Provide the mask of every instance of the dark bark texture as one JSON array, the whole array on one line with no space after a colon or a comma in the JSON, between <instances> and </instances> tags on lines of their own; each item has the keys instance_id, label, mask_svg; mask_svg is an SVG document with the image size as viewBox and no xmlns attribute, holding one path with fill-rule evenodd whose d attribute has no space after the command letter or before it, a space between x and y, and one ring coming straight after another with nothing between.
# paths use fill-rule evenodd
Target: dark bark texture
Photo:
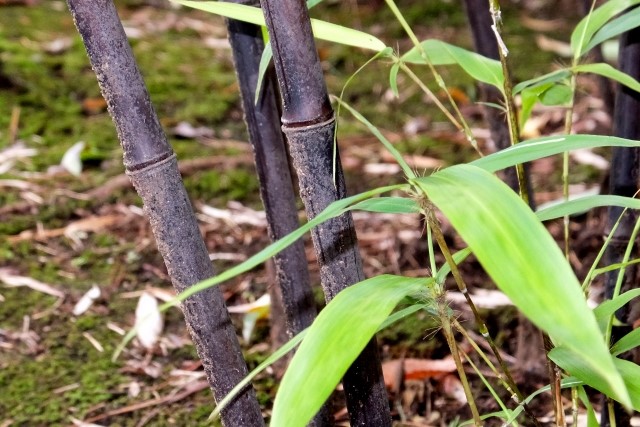
<instances>
[{"instance_id":1,"label":"dark bark texture","mask_svg":"<svg viewBox=\"0 0 640 427\"><path fill-rule=\"evenodd\" d=\"M268 222L268 232L272 241L278 240L299 227L294 189L286 147L280 126L280 118L275 83L272 72L267 72L263 82L263 87L257 104L254 103L260 60L263 48L262 35L259 27L230 19L227 24L242 98L245 118L254 152L256 167L260 183L260 191ZM316 313L303 243L298 241L274 257L278 285L281 289L286 318L287 330L291 337L309 326L315 317Z\"/></svg>"},{"instance_id":2,"label":"dark bark texture","mask_svg":"<svg viewBox=\"0 0 640 427\"><path fill-rule=\"evenodd\" d=\"M633 197L638 189L640 150L634 148L614 147L611 160L609 183L610 194ZM618 85L615 107L614 122L614 132L615 136L631 139L640 139L640 94L622 85ZM609 265L621 262L638 216L638 211L628 210L622 218L605 253L605 264ZM640 29L636 28L622 35L620 40L619 69L636 79L640 79ZM617 311L616 316L624 326L614 326L612 332L612 343L632 330L632 323L637 315L638 302L627 305ZM634 264L626 267L621 293L637 286L637 269ZM605 298L612 298L619 271L607 272L605 278ZM615 426L629 425L630 416L620 405L614 404ZM618 207L609 207L607 226L604 232L608 235L624 210ZM606 427L612 425L608 411L603 409L601 426Z\"/></svg>"},{"instance_id":3,"label":"dark bark texture","mask_svg":"<svg viewBox=\"0 0 640 427\"><path fill-rule=\"evenodd\" d=\"M115 9L111 0L69 0L68 4L82 38L117 130L124 153L126 171L143 201L159 250L163 257L173 284L178 293L196 283L213 276L214 272L178 169L176 158L162 130ZM189 298L182 304L183 312L215 397L219 401L248 373L233 326L230 321L221 291L216 287L199 293ZM261 411L252 388L247 388L222 412L224 426L263 426Z\"/></svg>"},{"instance_id":4,"label":"dark bark texture","mask_svg":"<svg viewBox=\"0 0 640 427\"><path fill-rule=\"evenodd\" d=\"M314 42L306 4L301 0L261 1L273 49L275 67L283 103L282 124L299 181L300 192L308 217L312 218L333 202L347 195L338 153L334 156L334 139L335 121ZM346 214L326 222L312 230L312 238L320 266L321 282L328 302L344 288L364 279L361 261L351 214ZM376 341L374 337L346 373L343 382L352 426L391 426L388 399L383 381Z\"/></svg>"},{"instance_id":5,"label":"dark bark texture","mask_svg":"<svg viewBox=\"0 0 640 427\"><path fill-rule=\"evenodd\" d=\"M267 218L269 238L274 242L299 227L294 186L286 146L280 125L279 100L273 70L268 70L264 77L258 102L254 103L259 73L259 66L262 52L264 48L260 27L235 20L228 20L227 25L243 106L250 141L253 147L255 163L260 185L260 192ZM272 329L279 320L276 316L284 314L287 333L289 339L311 325L317 313L311 287L307 261L303 242L300 240L274 256L277 289L270 289L272 304ZM316 427L333 425L330 412L325 405L309 425Z\"/></svg>"}]
</instances>

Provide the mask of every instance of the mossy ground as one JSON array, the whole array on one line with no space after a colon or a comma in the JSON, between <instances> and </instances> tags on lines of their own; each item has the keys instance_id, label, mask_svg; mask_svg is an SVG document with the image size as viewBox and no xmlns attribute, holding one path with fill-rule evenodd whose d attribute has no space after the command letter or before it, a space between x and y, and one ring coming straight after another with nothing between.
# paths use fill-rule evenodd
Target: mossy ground
<instances>
[{"instance_id":1,"label":"mossy ground","mask_svg":"<svg viewBox=\"0 0 640 427\"><path fill-rule=\"evenodd\" d=\"M0 349L0 421L13 420L14 425L35 426L69 425L70 416L81 419L100 404L103 411L132 403L122 386L132 381L132 374L123 372L124 360L109 361L120 337L105 326L110 320L126 328L133 320L134 300L118 298L118 294L152 285L167 285L147 270L144 264L162 266L152 243L137 248L138 230L123 229L115 233L91 233L79 248L63 237L48 240L45 244L29 240L19 243L0 242L0 267L10 267L18 273L60 287L68 296L61 307L51 309L56 299L27 288L0 288L0 330L20 331L26 316L46 312L41 318L31 318L30 328L40 338L34 351L17 341L13 349ZM41 173L58 164L64 152L76 142L85 141L85 170L80 180L69 176L33 179L47 190L86 191L123 172L120 149L112 122L101 102L99 88L64 2L51 0L29 7L2 7L0 23L0 76L11 83L0 89L0 150L8 146L12 110L21 109L17 137L39 154L19 163L15 170ZM212 49L201 43L205 37L225 39L223 20L193 11L150 8L137 2L117 2L125 22L151 29L131 43L159 116L167 131L181 121L214 129L214 137L246 140L230 52L226 49ZM386 101L388 64L378 62L365 69L347 91L346 99L381 129L398 130L410 117L428 114L433 122L443 122L443 116L425 102L417 91L402 101ZM51 230L104 208L108 203L140 204L132 190L120 190L104 201L50 198L39 209L3 217L0 223L0 238L41 226ZM258 208L257 182L251 165L231 169L197 172L184 179L191 198L223 208L230 199ZM471 47L459 1L398 2L420 37L446 36L450 41ZM390 44L403 33L384 6L329 3L313 11L313 16L370 29ZM339 93L346 79L369 57L351 48L319 44L331 93ZM153 425L201 425L212 410L211 396L206 390L185 401L166 406L153 418ZM455 163L475 156L469 147L451 149L451 142L421 136L399 143L401 150L443 159L447 163ZM508 32L512 30L515 76L531 76L531 70L545 70L554 58L549 52L534 56L518 48L517 43L530 44L519 24L505 12ZM390 343L426 352L431 344L424 342L430 322L422 318L420 328L406 321L381 336ZM234 156L234 152L171 137L171 143L181 159L220 155ZM94 283L100 284L106 293L93 310L76 320L70 313L71 304ZM473 82L456 71L443 70L447 83L465 93L471 103L476 100ZM155 32L168 16L194 19L212 28L198 31L176 25ZM177 365L183 359L196 359L192 347L164 355L165 370ZM266 378L257 383L260 401L267 406L273 396L273 380ZM135 412L110 419L111 425L135 426L143 416ZM0 193L0 207L17 203L21 197L18 190L8 189ZM347 134L364 133L362 128L343 112L342 129ZM152 390L162 381L143 377L148 386L137 401L154 398ZM49 42L69 39L69 46L59 53L48 52ZM348 174L354 191L366 189L357 171ZM172 313L167 321L183 336L180 315ZM101 353L82 334L88 332L105 347ZM255 366L264 356L264 351L248 355L250 365ZM401 92L411 86L406 79L400 81ZM24 176L15 172L4 177L20 179ZM398 44L404 50L409 46L405 39ZM59 391L60 387L75 385L69 391Z\"/></svg>"}]
</instances>

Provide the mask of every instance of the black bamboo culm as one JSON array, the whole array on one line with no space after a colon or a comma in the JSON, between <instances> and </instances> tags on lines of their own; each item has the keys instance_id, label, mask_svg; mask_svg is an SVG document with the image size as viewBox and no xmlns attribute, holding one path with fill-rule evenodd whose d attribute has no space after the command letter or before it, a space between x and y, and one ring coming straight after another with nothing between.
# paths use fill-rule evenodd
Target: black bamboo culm
<instances>
[{"instance_id":1,"label":"black bamboo culm","mask_svg":"<svg viewBox=\"0 0 640 427\"><path fill-rule=\"evenodd\" d=\"M179 174L176 157L166 139L135 61L112 0L68 0L68 4L79 32L83 40L123 148L126 171L142 200L160 251L176 291L181 292L191 285L215 275L196 221L193 210ZM221 292L218 288L212 288L187 299L182 305L183 312L215 397L221 400L247 373L247 368ZM253 388L248 387L221 414L224 426L258 426L264 423Z\"/></svg>"},{"instance_id":2,"label":"black bamboo culm","mask_svg":"<svg viewBox=\"0 0 640 427\"><path fill-rule=\"evenodd\" d=\"M609 188L610 194L633 197L638 189L638 181L640 173L640 151L636 148L617 148L613 149L610 169ZM616 98L614 118L614 136L636 140L640 138L640 94L624 86L618 85ZM619 69L636 79L640 79L640 29L637 28L623 34L620 39L619 62ZM605 253L605 264L609 265L621 262L639 213L628 209L622 218ZM627 324L629 312L627 305L617 312L616 316L624 326L614 326L612 332L612 343L632 330ZM637 286L635 265L626 266L621 293ZM618 276L618 270L605 273L605 298L612 298ZM608 207L606 234L612 229L622 213L622 208ZM617 426L629 425L629 415L620 405L614 404L614 412ZM601 426L612 426L606 404L602 412Z\"/></svg>"},{"instance_id":3,"label":"black bamboo culm","mask_svg":"<svg viewBox=\"0 0 640 427\"><path fill-rule=\"evenodd\" d=\"M465 0L466 11L476 52L491 59L499 60L498 45L495 34L491 29L492 21L489 8L489 2L485 0ZM485 105L484 114L489 126L491 137L498 151L507 148L511 145L508 125L504 111L489 105ZM504 105L504 100L500 91L495 87L491 85L480 83L479 86L482 103ZM512 167L504 170L503 180L515 191L519 192L519 186L516 168ZM535 210L535 203L532 190L529 169L529 165L525 163L524 168L529 204Z\"/></svg>"},{"instance_id":4,"label":"black bamboo culm","mask_svg":"<svg viewBox=\"0 0 640 427\"><path fill-rule=\"evenodd\" d=\"M259 65L264 45L260 27L237 20L228 20L227 25L242 101L250 141L253 147L256 167L260 185L260 191L267 218L269 236L272 241L277 240L299 227L293 180L291 175L288 155L280 124L280 112L277 86L272 69L268 70L263 80L259 98L254 102L259 73ZM311 325L317 313L311 288L307 262L303 242L299 240L274 257L276 280L280 292L272 292L272 306L278 303L273 297L281 297L287 332L289 339ZM333 424L328 409L324 406L309 426L328 426Z\"/></svg>"},{"instance_id":5,"label":"black bamboo culm","mask_svg":"<svg viewBox=\"0 0 640 427\"><path fill-rule=\"evenodd\" d=\"M273 50L273 57L283 104L282 121L290 152L299 181L300 192L308 217L313 218L333 201L343 198L346 193L344 179L337 150L334 164L334 142L335 122L313 37L307 9L304 0L261 0ZM320 266L321 283L328 301L347 286L363 280L364 276L351 214L346 214L326 222L312 230L312 238ZM377 345L374 337L347 372L343 381L349 415L353 426L390 426L391 422L387 395L382 377Z\"/></svg>"},{"instance_id":6,"label":"black bamboo culm","mask_svg":"<svg viewBox=\"0 0 640 427\"><path fill-rule=\"evenodd\" d=\"M299 227L293 181L291 176L288 156L280 124L279 100L277 96L275 79L272 70L268 71L264 78L258 102L254 102L261 55L264 47L260 27L235 20L228 20L227 26L235 64L250 141L253 147L256 166L260 184L260 193L265 208L270 238L274 241L283 237ZM310 281L306 257L302 241L298 241L274 257L278 284L281 288L286 318L286 325L289 338L311 325L316 315L316 311Z\"/></svg>"}]
</instances>

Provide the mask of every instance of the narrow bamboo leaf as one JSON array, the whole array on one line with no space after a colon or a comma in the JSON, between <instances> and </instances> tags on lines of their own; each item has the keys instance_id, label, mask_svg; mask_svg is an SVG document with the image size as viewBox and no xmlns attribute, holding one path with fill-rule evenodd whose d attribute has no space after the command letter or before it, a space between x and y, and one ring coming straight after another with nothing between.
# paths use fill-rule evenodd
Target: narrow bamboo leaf
<instances>
[{"instance_id":1,"label":"narrow bamboo leaf","mask_svg":"<svg viewBox=\"0 0 640 427\"><path fill-rule=\"evenodd\" d=\"M363 193L333 202L313 219L279 240L271 244L245 261L216 276L195 284L158 308L162 312L169 308L177 305L192 295L203 290L221 283L248 271L272 257L302 237L305 233L329 219L340 215L350 209L351 205L383 193L395 190L407 189L409 184L402 184L378 188ZM111 360L116 360L120 353L136 334L136 329L132 329L125 336L115 350Z\"/></svg>"},{"instance_id":2,"label":"narrow bamboo leaf","mask_svg":"<svg viewBox=\"0 0 640 427\"><path fill-rule=\"evenodd\" d=\"M636 347L640 346L640 328L638 328L633 330L624 336L613 345L611 349L611 353L615 356L630 350Z\"/></svg>"},{"instance_id":3,"label":"narrow bamboo leaf","mask_svg":"<svg viewBox=\"0 0 640 427\"><path fill-rule=\"evenodd\" d=\"M264 46L259 65L258 75L258 79L256 85L255 95L254 100L254 104L258 105L259 98L262 92L263 80L272 58L272 50L271 43L267 42Z\"/></svg>"},{"instance_id":4,"label":"narrow bamboo leaf","mask_svg":"<svg viewBox=\"0 0 640 427\"><path fill-rule=\"evenodd\" d=\"M506 149L491 154L470 163L470 164L491 172L495 172L518 164L523 163L568 151L584 148L591 148L611 146L628 147L640 147L640 141L636 141L627 139L597 135L564 135L558 136L546 137L524 141Z\"/></svg>"},{"instance_id":5,"label":"narrow bamboo leaf","mask_svg":"<svg viewBox=\"0 0 640 427\"><path fill-rule=\"evenodd\" d=\"M439 40L429 39L420 43L426 53L429 60L433 65L452 65L456 64L463 68L465 72L475 79L482 82L495 86L501 91L503 90L504 78L500 62L448 43ZM421 55L420 49L414 47L401 57L402 61L418 64L424 64L425 62Z\"/></svg>"},{"instance_id":6,"label":"narrow bamboo leaf","mask_svg":"<svg viewBox=\"0 0 640 427\"><path fill-rule=\"evenodd\" d=\"M540 94L546 90L554 84L549 82L545 83L528 87L522 90L521 95L521 106L519 118L519 122L523 127L530 117L533 108L539 99Z\"/></svg>"},{"instance_id":7,"label":"narrow bamboo leaf","mask_svg":"<svg viewBox=\"0 0 640 427\"><path fill-rule=\"evenodd\" d=\"M609 355L610 363L613 364L616 376L624 381L623 387L624 395L620 395L620 390L613 388L610 381L598 375L594 372L593 367L588 364L584 355L564 345L560 345L551 350L547 355L552 361L565 370L571 375L581 380L586 384L596 389L627 407L631 407L635 410L640 410L640 384L637 380L640 376L640 366L630 362L619 359Z\"/></svg>"},{"instance_id":8,"label":"narrow bamboo leaf","mask_svg":"<svg viewBox=\"0 0 640 427\"><path fill-rule=\"evenodd\" d=\"M578 394L579 398L587 410L587 427L599 427L599 423L596 417L595 412L588 396L583 386L578 386Z\"/></svg>"},{"instance_id":9,"label":"narrow bamboo leaf","mask_svg":"<svg viewBox=\"0 0 640 427\"><path fill-rule=\"evenodd\" d=\"M399 301L407 295L419 293L424 290L429 279L382 275L364 281L349 287L342 291L322 310L308 331L307 335L301 344L283 378L274 402L271 427L302 427L306 425L333 391L346 371Z\"/></svg>"},{"instance_id":10,"label":"narrow bamboo leaf","mask_svg":"<svg viewBox=\"0 0 640 427\"><path fill-rule=\"evenodd\" d=\"M610 0L603 4L581 20L572 32L570 44L575 58L579 58L587 52L586 48L592 40L595 34L610 20L630 7L640 3L640 0Z\"/></svg>"},{"instance_id":11,"label":"narrow bamboo leaf","mask_svg":"<svg viewBox=\"0 0 640 427\"><path fill-rule=\"evenodd\" d=\"M513 90L513 94L515 95L521 92L527 88L532 88L536 86L540 86L551 83L556 83L565 80L571 76L571 71L567 69L561 69L549 73L520 83L515 86Z\"/></svg>"},{"instance_id":12,"label":"narrow bamboo leaf","mask_svg":"<svg viewBox=\"0 0 640 427\"><path fill-rule=\"evenodd\" d=\"M537 396L543 393L549 392L551 388L547 385L540 388L525 398L523 402L516 407L512 412L511 417L505 421L503 425L512 423L520 414L524 409L523 405L528 404ZM584 384L584 382L573 377L564 378L561 382L561 388L563 389L573 387L580 386Z\"/></svg>"},{"instance_id":13,"label":"narrow bamboo leaf","mask_svg":"<svg viewBox=\"0 0 640 427\"><path fill-rule=\"evenodd\" d=\"M599 306L594 309L594 313L598 322L599 326L602 331L606 329L609 318L619 309L636 297L640 296L640 289L633 289L622 294L613 299L602 302Z\"/></svg>"},{"instance_id":14,"label":"narrow bamboo leaf","mask_svg":"<svg viewBox=\"0 0 640 427\"><path fill-rule=\"evenodd\" d=\"M390 86L394 95L399 98L399 93L397 85L397 77L400 67L399 63L395 63L391 66L389 80Z\"/></svg>"},{"instance_id":15,"label":"narrow bamboo leaf","mask_svg":"<svg viewBox=\"0 0 640 427\"><path fill-rule=\"evenodd\" d=\"M358 210L381 213L403 214L416 213L420 211L420 208L415 200L404 197L378 197L362 201L352 206L352 210Z\"/></svg>"},{"instance_id":16,"label":"narrow bamboo leaf","mask_svg":"<svg viewBox=\"0 0 640 427\"><path fill-rule=\"evenodd\" d=\"M234 399L236 395L246 387L260 373L277 361L283 357L297 346L303 339L306 335L308 328L299 333L294 337L273 353L253 370L224 397L217 405L215 409L208 418L211 419L216 418L226 406L230 402ZM378 331L382 330L390 326L394 323L416 312L426 308L426 304L415 304L390 315L379 327Z\"/></svg>"},{"instance_id":17,"label":"narrow bamboo leaf","mask_svg":"<svg viewBox=\"0 0 640 427\"><path fill-rule=\"evenodd\" d=\"M209 417L210 420L218 417L224 408L246 387L247 387L256 376L277 361L283 357L297 346L304 338L308 330L308 328L299 333L294 337L278 349L254 369L239 383L219 402L218 402L216 407Z\"/></svg>"},{"instance_id":18,"label":"narrow bamboo leaf","mask_svg":"<svg viewBox=\"0 0 640 427\"><path fill-rule=\"evenodd\" d=\"M604 267L595 269L594 272L594 276L596 275L603 274L610 271L619 270L619 269L628 267L628 266L640 263L640 258L636 258L625 262L615 263Z\"/></svg>"},{"instance_id":19,"label":"narrow bamboo leaf","mask_svg":"<svg viewBox=\"0 0 640 427\"><path fill-rule=\"evenodd\" d=\"M575 72L592 73L606 77L618 82L640 93L640 82L629 75L605 63L594 63L592 64L584 64L578 65L572 68Z\"/></svg>"},{"instance_id":20,"label":"narrow bamboo leaf","mask_svg":"<svg viewBox=\"0 0 640 427\"><path fill-rule=\"evenodd\" d=\"M540 221L544 221L573 215L581 212L585 212L597 207L608 206L615 206L633 209L640 209L640 199L636 199L628 197L609 195L596 195L583 197L553 205L547 208L537 211L536 214Z\"/></svg>"},{"instance_id":21,"label":"narrow bamboo leaf","mask_svg":"<svg viewBox=\"0 0 640 427\"><path fill-rule=\"evenodd\" d=\"M443 266L439 269L436 275L436 283L442 284L445 280L448 275L451 272L451 268L449 264L445 262ZM464 261L472 252L470 248L465 248L453 254L453 258L456 265L457 265Z\"/></svg>"},{"instance_id":22,"label":"narrow bamboo leaf","mask_svg":"<svg viewBox=\"0 0 640 427\"><path fill-rule=\"evenodd\" d=\"M408 179L416 178L416 175L404 159L402 155L384 135L368 120L361 114L342 99L337 97L331 97L340 104L339 105L344 107L357 119L366 126L373 135L377 137L387 150L391 154L402 169Z\"/></svg>"},{"instance_id":23,"label":"narrow bamboo leaf","mask_svg":"<svg viewBox=\"0 0 640 427\"><path fill-rule=\"evenodd\" d=\"M316 19L311 19L314 36L320 39L345 45L353 46L376 51L382 51L386 46L384 43L375 37L367 33ZM258 25L264 26L265 22L262 12L259 8L233 3L213 1L170 0L186 6L238 20Z\"/></svg>"},{"instance_id":24,"label":"narrow bamboo leaf","mask_svg":"<svg viewBox=\"0 0 640 427\"><path fill-rule=\"evenodd\" d=\"M636 8L612 20L605 25L594 35L592 39L585 48L585 52L590 50L594 47L603 42L635 28L640 26L640 8Z\"/></svg>"},{"instance_id":25,"label":"narrow bamboo leaf","mask_svg":"<svg viewBox=\"0 0 640 427\"><path fill-rule=\"evenodd\" d=\"M532 322L549 334L555 344L565 346L581 357L581 363L589 367L592 376L607 384L609 388L622 403L629 405L630 400L622 379L616 370L592 311L588 308L579 283L556 243L544 227L524 202L500 180L492 174L470 165L458 165L439 171L428 177L413 180L445 215L467 243L484 268L497 285Z\"/></svg>"},{"instance_id":26,"label":"narrow bamboo leaf","mask_svg":"<svg viewBox=\"0 0 640 427\"><path fill-rule=\"evenodd\" d=\"M568 86L563 84L555 84L543 91L539 96L540 102L544 105L548 106L565 105L569 104L572 101L573 93L572 89Z\"/></svg>"}]
</instances>

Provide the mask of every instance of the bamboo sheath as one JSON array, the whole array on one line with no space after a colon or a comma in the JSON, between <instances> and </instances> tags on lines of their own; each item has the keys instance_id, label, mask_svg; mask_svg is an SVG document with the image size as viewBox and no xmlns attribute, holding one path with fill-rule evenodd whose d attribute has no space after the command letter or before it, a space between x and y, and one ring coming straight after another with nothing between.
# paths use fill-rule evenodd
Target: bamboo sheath
<instances>
[{"instance_id":1,"label":"bamboo sheath","mask_svg":"<svg viewBox=\"0 0 640 427\"><path fill-rule=\"evenodd\" d=\"M176 291L181 292L196 283L213 276L214 272L178 169L175 155L167 141L151 103L112 0L68 0L69 7L88 54L117 131L123 149L126 171L142 200L160 251ZM235 332L229 318L221 291L217 287L195 294L182 304L184 315L216 400L220 400L248 373ZM247 388L221 413L224 426L258 426L263 424L261 411L252 388Z\"/></svg>"},{"instance_id":2,"label":"bamboo sheath","mask_svg":"<svg viewBox=\"0 0 640 427\"><path fill-rule=\"evenodd\" d=\"M287 138L290 152L299 181L300 194L308 217L312 218L334 201L346 196L344 179L336 147L334 164L334 141L335 121L314 42L307 8L303 0L261 0L273 50L273 57L283 105L282 128ZM320 268L321 280L327 302L348 286L364 279L361 261L351 215L345 214L326 222L312 230L312 237ZM351 426L391 426L387 394L384 385L375 337L369 343L347 372L343 380Z\"/></svg>"}]
</instances>

